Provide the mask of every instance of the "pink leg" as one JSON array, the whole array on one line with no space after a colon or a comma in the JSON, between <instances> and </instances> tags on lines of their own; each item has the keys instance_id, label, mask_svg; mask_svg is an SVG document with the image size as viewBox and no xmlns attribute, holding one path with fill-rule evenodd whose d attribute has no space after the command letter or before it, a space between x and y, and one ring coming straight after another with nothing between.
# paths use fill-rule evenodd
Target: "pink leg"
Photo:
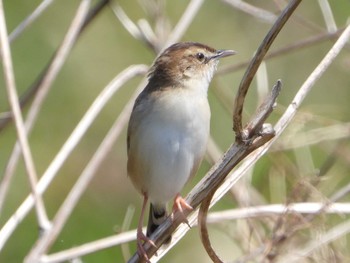
<instances>
[{"instance_id":1,"label":"pink leg","mask_svg":"<svg viewBox=\"0 0 350 263\"><path fill-rule=\"evenodd\" d=\"M179 211L181 215L182 216L185 223L190 226L188 223L186 216L184 214L184 210L188 210L191 211L194 209L185 201L186 200L182 198L180 194L177 194L174 200L173 210L174 214L176 211Z\"/></svg>"},{"instance_id":2,"label":"pink leg","mask_svg":"<svg viewBox=\"0 0 350 263\"><path fill-rule=\"evenodd\" d=\"M150 243L152 246L156 247L156 246L153 241L146 236L142 231L143 222L145 210L147 204L148 198L146 194L144 194L144 198L142 208L140 217L137 230L137 253L138 253L140 258L142 257L148 262L150 262L146 252L143 246L144 243L142 241Z\"/></svg>"}]
</instances>

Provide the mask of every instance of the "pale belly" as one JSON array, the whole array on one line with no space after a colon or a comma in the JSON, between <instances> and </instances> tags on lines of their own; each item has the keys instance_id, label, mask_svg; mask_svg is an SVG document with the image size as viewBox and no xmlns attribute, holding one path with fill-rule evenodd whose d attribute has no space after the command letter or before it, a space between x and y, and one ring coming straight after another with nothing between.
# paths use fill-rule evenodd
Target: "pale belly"
<instances>
[{"instance_id":1,"label":"pale belly","mask_svg":"<svg viewBox=\"0 0 350 263\"><path fill-rule=\"evenodd\" d=\"M185 107L172 109L169 107L169 112L159 111L153 111L147 119L143 119L138 128L133 135L133 140L130 149L129 156L133 156L133 167L128 167L131 178L134 184L142 193L146 193L151 202L157 204L163 204L174 198L176 194L180 192L192 174L196 172L197 168L205 153L209 132L209 126L210 116L209 107L206 100L201 101L197 101L198 105L183 104Z\"/></svg>"}]
</instances>

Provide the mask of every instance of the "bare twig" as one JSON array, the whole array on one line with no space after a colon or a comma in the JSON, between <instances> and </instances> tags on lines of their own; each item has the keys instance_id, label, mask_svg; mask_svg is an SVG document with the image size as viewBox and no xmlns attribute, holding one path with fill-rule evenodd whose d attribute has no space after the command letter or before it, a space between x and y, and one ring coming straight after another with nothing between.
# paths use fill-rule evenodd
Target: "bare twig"
<instances>
[{"instance_id":1,"label":"bare twig","mask_svg":"<svg viewBox=\"0 0 350 263\"><path fill-rule=\"evenodd\" d=\"M233 122L233 129L236 134L236 140L241 141L244 139L242 135L242 114L244 101L249 87L252 80L259 66L268 50L276 37L286 22L297 7L300 4L301 0L291 0L288 5L283 11L274 24L259 47L255 55L251 61L242 79L238 89L237 95L235 99L234 105Z\"/></svg>"},{"instance_id":2,"label":"bare twig","mask_svg":"<svg viewBox=\"0 0 350 263\"><path fill-rule=\"evenodd\" d=\"M27 119L26 124L27 133L29 134L34 124L34 121L49 90L50 86L68 54L69 51L74 43L76 42L77 38L76 34L80 34L88 23L107 2L109 0L101 0L89 13L86 17L81 17L81 14L77 13L77 21L73 22L68 33L67 34L65 39L56 53L47 66L40 75L37 81L29 88L24 96L21 100L21 107L23 107L39 90L45 88L46 90L44 95L42 91L32 104L36 106L30 109L29 113L31 113L32 119L31 121ZM16 144L12 152L6 167L5 173L0 185L0 214L5 201L6 193L15 170L20 154L20 149L18 144ZM8 117L0 120L0 130L6 126L12 118L9 115ZM47 76L50 71L51 78L47 77ZM83 24L80 19L84 18Z\"/></svg>"},{"instance_id":3,"label":"bare twig","mask_svg":"<svg viewBox=\"0 0 350 263\"><path fill-rule=\"evenodd\" d=\"M30 25L50 6L53 2L55 0L43 0L39 6L25 19L10 33L9 37L9 41L12 42Z\"/></svg>"},{"instance_id":4,"label":"bare twig","mask_svg":"<svg viewBox=\"0 0 350 263\"><path fill-rule=\"evenodd\" d=\"M246 149L246 153L243 153L241 158L237 159L237 163L231 167L233 168L240 160L244 158L250 153L254 150L260 147L272 138L273 138L274 134L273 130L263 134L264 131L262 130L263 124L267 118L271 114L274 105L279 94L281 89L281 83L279 80L273 88L271 93L265 100L258 109L254 117L246 127L244 133L245 133L244 137L246 138L245 145L250 145ZM218 183L216 187L212 187L210 191L204 199L201 204L199 211L198 218L199 222L200 234L203 245L211 259L216 263L222 261L213 249L211 245L207 228L206 223L207 214L213 197L216 191L220 185ZM241 146L241 142L235 142L239 148ZM219 180L223 181L224 177Z\"/></svg>"},{"instance_id":5,"label":"bare twig","mask_svg":"<svg viewBox=\"0 0 350 263\"><path fill-rule=\"evenodd\" d=\"M270 217L274 215L295 214L293 213L304 214L318 214L322 212L329 214L350 214L350 203L331 203L307 202L302 202L300 203L291 203L287 205L283 204L273 204L251 207L246 207L222 211L223 212L213 212L209 214L207 222L211 224L220 222L224 221L228 221L247 218L253 218Z\"/></svg>"},{"instance_id":6,"label":"bare twig","mask_svg":"<svg viewBox=\"0 0 350 263\"><path fill-rule=\"evenodd\" d=\"M69 193L53 219L52 229L44 234L38 241L25 260L28 263L40 262L40 258L50 247L57 237L75 206L102 162L113 146L115 141L119 136L128 120L134 101L130 100L126 106L122 114L120 114L110 130L83 171L78 180ZM116 78L114 85L110 85L101 96L96 99L96 103L92 105L91 111L98 113L115 92L125 81L138 74L145 74L148 67L141 65L137 66L129 67ZM83 117L82 122L86 121L91 123L95 118L94 114L90 114L90 110L85 114L92 118L88 120ZM139 92L140 88L135 93L135 97Z\"/></svg>"},{"instance_id":7,"label":"bare twig","mask_svg":"<svg viewBox=\"0 0 350 263\"><path fill-rule=\"evenodd\" d=\"M47 64L47 65L38 76L34 83L29 87L27 89L20 97L20 104L21 108L25 107L30 101L37 93L40 88L45 77L52 66L57 56L58 49ZM91 23L96 16L107 4L111 0L100 0L89 12L86 16L84 21L79 31L79 36L87 26ZM8 114L0 118L0 131L4 129L8 125L12 119L12 115ZM75 43L77 39L73 42Z\"/></svg>"},{"instance_id":8,"label":"bare twig","mask_svg":"<svg viewBox=\"0 0 350 263\"><path fill-rule=\"evenodd\" d=\"M242 111L245 98L252 79L257 71L259 66L272 43L275 38L285 23L298 5L298 0L288 6L278 19L265 38L249 66L241 82L235 101L234 116L233 115L234 125L234 130L236 133L236 142L238 146L242 143L252 142L255 139L250 148L246 148L246 154L242 154L242 158L236 161L240 161L242 159L255 149L261 146L273 137L273 132L268 132L269 136L265 136L259 137L257 136L262 129L263 123L272 111L275 102L280 91L281 85L280 80L274 88L272 93L258 109L256 115L250 123L242 130ZM213 249L210 243L208 231L205 224L208 210L213 196L216 190L219 186L219 184L215 187L213 187L211 191L203 201L199 210L200 232L203 245L211 259L215 262L222 262Z\"/></svg>"},{"instance_id":9,"label":"bare twig","mask_svg":"<svg viewBox=\"0 0 350 263\"><path fill-rule=\"evenodd\" d=\"M334 39L338 38L344 29L345 28L342 28L333 33L326 32L318 35L313 36L286 46L276 50L270 51L264 58L264 60L266 60L277 57L281 55L287 54L294 51L300 51L303 49L301 48L306 48L327 40ZM233 65L229 65L223 66L218 70L216 74L219 75L227 74L227 73L236 71L242 69L246 68L249 65L250 61L246 61Z\"/></svg>"},{"instance_id":10,"label":"bare twig","mask_svg":"<svg viewBox=\"0 0 350 263\"><path fill-rule=\"evenodd\" d=\"M275 127L276 135L280 135L280 134L292 120L296 113L298 108L312 88L318 79L320 78L337 56L345 45L350 37L350 26L347 27L327 54L320 63L310 75L301 87L292 102L289 106L284 114L281 118L277 123Z\"/></svg>"},{"instance_id":11,"label":"bare twig","mask_svg":"<svg viewBox=\"0 0 350 263\"><path fill-rule=\"evenodd\" d=\"M83 245L72 248L62 251L58 252L48 255L43 255L40 260L40 263L59 263L67 261L71 259L83 256L92 253L114 246L129 242L135 240L136 236L136 230L130 230L132 231L127 231L119 234L83 244Z\"/></svg>"},{"instance_id":12,"label":"bare twig","mask_svg":"<svg viewBox=\"0 0 350 263\"><path fill-rule=\"evenodd\" d=\"M240 0L223 0L221 1L227 4L252 16L259 19L264 22L271 23L271 24L276 20L277 16L274 14L261 8L259 8L244 1Z\"/></svg>"},{"instance_id":13,"label":"bare twig","mask_svg":"<svg viewBox=\"0 0 350 263\"><path fill-rule=\"evenodd\" d=\"M149 31L144 30L144 28L142 29L139 24L139 26L134 23L127 15L124 11L119 4L115 4L114 1L111 5L111 7L114 13L119 20L127 31L128 31L130 35L134 37L134 38L143 42L149 47L153 50L155 51L157 50L155 38L152 29L147 28ZM149 33L150 30L153 33Z\"/></svg>"},{"instance_id":14,"label":"bare twig","mask_svg":"<svg viewBox=\"0 0 350 263\"><path fill-rule=\"evenodd\" d=\"M269 217L280 215L300 213L301 214L319 214L321 211L328 214L350 214L350 205L345 203L334 203L328 204L325 208L325 204L321 203L292 203L287 205L281 204L276 204L252 207L240 208L215 212L211 212L208 216L207 223L212 224L217 224L226 221L230 221L239 219ZM55 263L67 261L70 259L80 257L105 249L127 243L136 239L136 230L131 230L115 235L99 239L85 244L47 255L42 256L41 261L43 263ZM194 220L190 227L198 226L196 220Z\"/></svg>"},{"instance_id":15,"label":"bare twig","mask_svg":"<svg viewBox=\"0 0 350 263\"><path fill-rule=\"evenodd\" d=\"M133 101L130 101L126 108L125 114L120 115L96 151L94 155L87 165L76 183L73 187L58 211L53 221L52 231L46 232L38 241L25 260L26 263L36 262L40 262L40 258L50 247L57 237L75 206L79 200L82 194L95 174L98 168L105 157L110 151L113 146L115 141L120 134L128 120L129 114L133 105Z\"/></svg>"},{"instance_id":16,"label":"bare twig","mask_svg":"<svg viewBox=\"0 0 350 263\"><path fill-rule=\"evenodd\" d=\"M50 224L41 195L36 191L37 175L31 151L28 141L27 135L21 111L18 100L18 96L15 83L15 79L12 62L9 41L7 34L6 23L2 1L0 1L0 37L1 47L0 49L2 60L5 80L9 104L14 118L19 145L18 147L22 150L24 160L27 173L31 188L31 193L33 197L35 205L39 227L43 230L47 230L50 226Z\"/></svg>"},{"instance_id":17,"label":"bare twig","mask_svg":"<svg viewBox=\"0 0 350 263\"><path fill-rule=\"evenodd\" d=\"M120 5L113 2L111 5L111 7L115 15L119 20L127 31L128 31L130 35L136 39L141 40L146 42L146 40L142 34L142 33L136 24L129 18Z\"/></svg>"},{"instance_id":18,"label":"bare twig","mask_svg":"<svg viewBox=\"0 0 350 263\"><path fill-rule=\"evenodd\" d=\"M318 0L323 16L327 27L328 32L333 32L337 31L337 28L333 14L330 6L328 0Z\"/></svg>"},{"instance_id":19,"label":"bare twig","mask_svg":"<svg viewBox=\"0 0 350 263\"><path fill-rule=\"evenodd\" d=\"M327 141L336 140L342 139L350 137L350 123L341 123L337 124L331 125L330 126L313 129L300 134L298 137L294 134L289 134L283 138L283 142L282 140L278 142L272 147L271 151L277 151L288 150L312 145Z\"/></svg>"},{"instance_id":20,"label":"bare twig","mask_svg":"<svg viewBox=\"0 0 350 263\"><path fill-rule=\"evenodd\" d=\"M123 222L123 223L120 229L120 233L123 233L129 230L130 228L131 223L135 213L135 206L131 205L129 205L125 214L125 216ZM123 257L125 263L126 261L131 255L130 249L128 244L121 244L121 250Z\"/></svg>"},{"instance_id":21,"label":"bare twig","mask_svg":"<svg viewBox=\"0 0 350 263\"><path fill-rule=\"evenodd\" d=\"M147 67L143 65L139 65L137 66L131 66L118 75L101 93L96 99L92 105L74 130L46 170L38 183L37 187L38 193L43 193L47 188L64 162L79 142L103 107L115 92L127 81L136 75L146 73ZM0 251L17 226L29 212L33 205L33 200L31 196L28 196L15 213L7 222L0 231Z\"/></svg>"},{"instance_id":22,"label":"bare twig","mask_svg":"<svg viewBox=\"0 0 350 263\"><path fill-rule=\"evenodd\" d=\"M297 110L305 98L308 93L309 93L316 82L322 75L334 60L350 38L350 26L348 26L343 33L339 38L334 45L320 63L310 75L301 87L292 102L287 109L275 126L276 136L270 141L260 149L257 150L257 152L261 150L266 147L270 147L274 141L278 138L287 126L291 121L295 115Z\"/></svg>"},{"instance_id":23,"label":"bare twig","mask_svg":"<svg viewBox=\"0 0 350 263\"><path fill-rule=\"evenodd\" d=\"M209 193L208 198L204 199L201 204L198 215L198 224L200 231L199 231L201 239L201 241L208 255L214 263L220 263L224 262L222 260L217 254L213 248L210 241L209 234L207 226L207 215L213 195L215 194L215 191L211 191L213 192Z\"/></svg>"},{"instance_id":24,"label":"bare twig","mask_svg":"<svg viewBox=\"0 0 350 263\"><path fill-rule=\"evenodd\" d=\"M27 115L25 126L26 133L29 134L33 126L37 116L53 82L61 68L67 57L77 37L84 20L87 14L90 4L90 0L83 0L80 5L76 14L75 18L72 23L56 55L42 79L37 87L38 92ZM0 212L3 205L6 194L10 181L15 169L21 152L21 148L18 142L17 142L12 152L6 168L3 181L1 185L0 200Z\"/></svg>"},{"instance_id":25,"label":"bare twig","mask_svg":"<svg viewBox=\"0 0 350 263\"><path fill-rule=\"evenodd\" d=\"M181 38L188 28L194 18L198 12L204 1L205 0L191 0L191 1L188 5L182 16L172 31L163 47L163 49L172 44Z\"/></svg>"}]
</instances>

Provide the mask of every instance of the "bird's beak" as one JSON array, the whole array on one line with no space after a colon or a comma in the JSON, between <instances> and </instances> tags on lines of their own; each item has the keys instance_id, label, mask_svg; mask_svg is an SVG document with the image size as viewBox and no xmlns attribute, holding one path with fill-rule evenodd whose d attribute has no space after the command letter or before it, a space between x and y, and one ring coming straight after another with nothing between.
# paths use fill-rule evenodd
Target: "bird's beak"
<instances>
[{"instance_id":1,"label":"bird's beak","mask_svg":"<svg viewBox=\"0 0 350 263\"><path fill-rule=\"evenodd\" d=\"M212 56L211 59L217 59L233 55L237 54L237 52L233 50L217 50L215 55Z\"/></svg>"}]
</instances>

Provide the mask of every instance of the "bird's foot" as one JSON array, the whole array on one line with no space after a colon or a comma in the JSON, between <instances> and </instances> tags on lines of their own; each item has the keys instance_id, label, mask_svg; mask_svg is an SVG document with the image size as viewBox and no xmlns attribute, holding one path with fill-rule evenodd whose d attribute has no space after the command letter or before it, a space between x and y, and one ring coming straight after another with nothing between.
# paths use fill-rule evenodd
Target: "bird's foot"
<instances>
[{"instance_id":1,"label":"bird's foot","mask_svg":"<svg viewBox=\"0 0 350 263\"><path fill-rule=\"evenodd\" d=\"M148 243L152 246L156 248L156 247L155 243L142 232L138 231L137 234L137 252L140 258L144 257L143 258L147 261L145 262L150 263L150 261L146 252L143 245L146 243Z\"/></svg>"},{"instance_id":2,"label":"bird's foot","mask_svg":"<svg viewBox=\"0 0 350 263\"><path fill-rule=\"evenodd\" d=\"M183 221L191 228L191 226L190 226L186 216L185 217L184 211L187 210L191 211L193 210L192 206L189 205L184 198L181 197L180 194L177 194L174 200L173 212L174 214L178 210L181 216Z\"/></svg>"}]
</instances>

